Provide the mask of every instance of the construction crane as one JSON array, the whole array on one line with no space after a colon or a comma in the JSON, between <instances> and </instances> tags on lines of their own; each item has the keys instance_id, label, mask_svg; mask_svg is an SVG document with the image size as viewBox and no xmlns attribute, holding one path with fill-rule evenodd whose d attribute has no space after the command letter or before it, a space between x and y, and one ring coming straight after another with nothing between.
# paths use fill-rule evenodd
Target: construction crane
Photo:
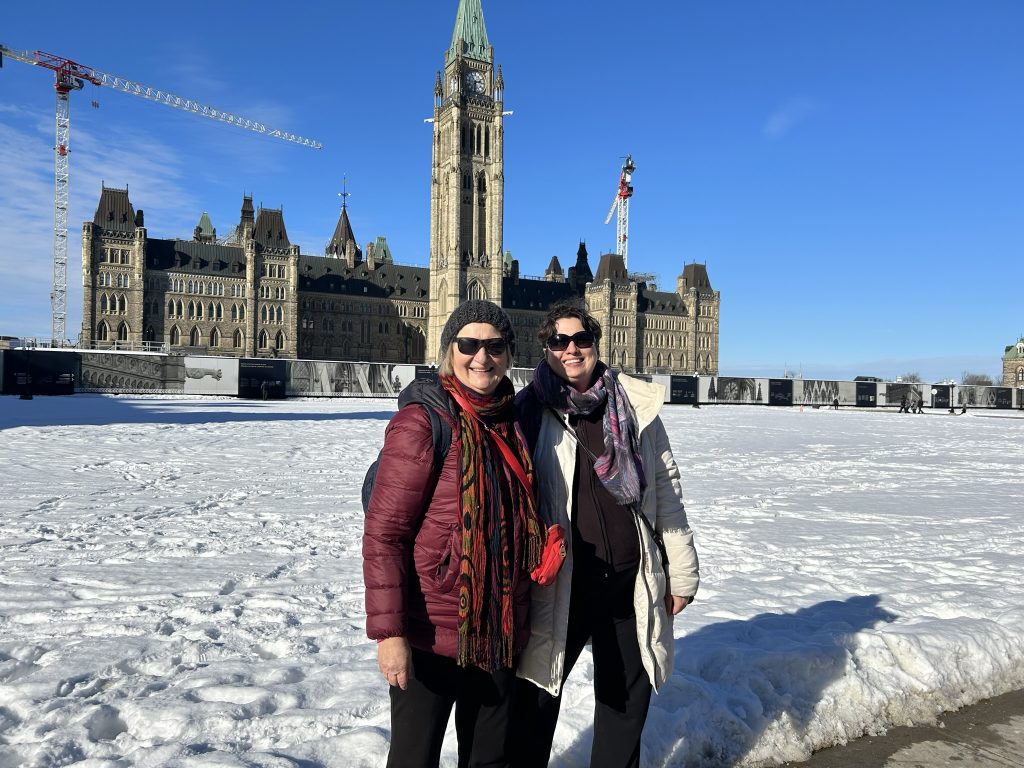
<instances>
[{"instance_id":1,"label":"construction crane","mask_svg":"<svg viewBox=\"0 0 1024 768\"><path fill-rule=\"evenodd\" d=\"M81 90L89 83L98 86L106 86L137 96L276 138L317 149L323 147L319 142L269 127L261 123L207 106L191 100L80 64L69 59L40 51L31 52L15 50L0 44L0 67L5 57L53 71L55 76L56 106L56 136L54 148L55 166L53 288L51 295L52 319L52 344L64 346L66 333L67 262L70 126L69 96L72 91Z\"/></svg>"},{"instance_id":2,"label":"construction crane","mask_svg":"<svg viewBox=\"0 0 1024 768\"><path fill-rule=\"evenodd\" d=\"M633 187L631 181L632 174L636 167L628 153L621 168L617 192L604 223L608 224L618 211L617 224L616 249L623 258L624 266L628 267L628 231L629 201L633 194Z\"/></svg>"}]
</instances>

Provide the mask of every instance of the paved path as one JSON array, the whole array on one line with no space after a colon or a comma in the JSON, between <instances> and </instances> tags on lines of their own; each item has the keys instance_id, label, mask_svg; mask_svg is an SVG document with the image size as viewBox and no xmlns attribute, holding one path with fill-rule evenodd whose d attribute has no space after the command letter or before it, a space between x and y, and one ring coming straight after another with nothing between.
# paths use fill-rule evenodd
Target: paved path
<instances>
[{"instance_id":1,"label":"paved path","mask_svg":"<svg viewBox=\"0 0 1024 768\"><path fill-rule=\"evenodd\" d=\"M806 762L785 764L805 768L936 768L942 766L954 766L958 768L1021 768L1024 764L1024 691L1018 691L981 702L958 712L941 715L936 726L892 728L885 735L864 737L845 746L822 750Z\"/></svg>"}]
</instances>

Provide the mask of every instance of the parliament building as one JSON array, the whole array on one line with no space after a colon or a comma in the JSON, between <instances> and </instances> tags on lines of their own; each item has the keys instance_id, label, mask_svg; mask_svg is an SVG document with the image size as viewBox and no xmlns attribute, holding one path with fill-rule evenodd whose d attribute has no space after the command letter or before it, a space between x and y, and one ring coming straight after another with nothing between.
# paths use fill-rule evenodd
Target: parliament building
<instances>
[{"instance_id":1,"label":"parliament building","mask_svg":"<svg viewBox=\"0 0 1024 768\"><path fill-rule=\"evenodd\" d=\"M436 361L441 330L452 309L465 299L488 299L503 306L511 318L519 341L515 365L534 366L542 355L535 335L544 312L557 300L580 297L602 324L601 358L620 370L639 373L718 374L720 294L713 290L704 264L683 264L674 290L664 290L627 270L621 254L602 254L594 271L583 242L567 269L553 256L542 279L520 276L519 265L503 247L504 177L503 76L485 30L481 0L459 0L451 43L435 79L430 190L429 267L397 264L383 236L360 248L344 205L322 255L305 254L289 240L282 209L254 208L251 197L243 196L238 224L221 240L205 212L188 240L149 238L142 210L135 209L126 189L103 187L93 221L84 223L82 244L83 290L82 346L164 350L183 354L429 364ZM673 257L661 253L637 255L659 265Z\"/></svg>"}]
</instances>

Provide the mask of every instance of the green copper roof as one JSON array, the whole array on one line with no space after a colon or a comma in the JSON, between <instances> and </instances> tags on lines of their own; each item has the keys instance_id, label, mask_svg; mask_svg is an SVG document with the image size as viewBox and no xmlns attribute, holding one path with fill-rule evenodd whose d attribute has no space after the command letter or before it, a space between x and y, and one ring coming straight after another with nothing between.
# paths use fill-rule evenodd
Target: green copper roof
<instances>
[{"instance_id":1,"label":"green copper roof","mask_svg":"<svg viewBox=\"0 0 1024 768\"><path fill-rule=\"evenodd\" d=\"M200 219L198 226L201 234L205 236L213 237L215 233L211 220L207 212L204 211Z\"/></svg>"},{"instance_id":2,"label":"green copper roof","mask_svg":"<svg viewBox=\"0 0 1024 768\"><path fill-rule=\"evenodd\" d=\"M460 0L456 16L451 45L449 51L452 56L461 54L470 58L486 61L491 61L491 50L486 31L482 8L481 0Z\"/></svg>"}]
</instances>

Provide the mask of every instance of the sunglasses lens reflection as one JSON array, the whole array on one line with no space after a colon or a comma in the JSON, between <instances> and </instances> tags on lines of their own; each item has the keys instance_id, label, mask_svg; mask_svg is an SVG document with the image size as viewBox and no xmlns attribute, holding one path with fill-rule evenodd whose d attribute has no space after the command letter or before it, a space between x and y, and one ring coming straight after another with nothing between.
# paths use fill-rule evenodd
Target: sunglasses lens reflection
<instances>
[{"instance_id":1,"label":"sunglasses lens reflection","mask_svg":"<svg viewBox=\"0 0 1024 768\"><path fill-rule=\"evenodd\" d=\"M459 337L455 339L459 352L465 355L471 356L476 355L480 348L483 347L488 355L495 357L502 355L506 350L506 342L503 338L481 339L469 337Z\"/></svg>"},{"instance_id":2,"label":"sunglasses lens reflection","mask_svg":"<svg viewBox=\"0 0 1024 768\"><path fill-rule=\"evenodd\" d=\"M558 352L566 350L571 342L579 349L584 349L591 348L594 344L595 338L593 333L586 331L581 331L570 336L563 334L556 334L550 337L547 342L548 349Z\"/></svg>"}]
</instances>

